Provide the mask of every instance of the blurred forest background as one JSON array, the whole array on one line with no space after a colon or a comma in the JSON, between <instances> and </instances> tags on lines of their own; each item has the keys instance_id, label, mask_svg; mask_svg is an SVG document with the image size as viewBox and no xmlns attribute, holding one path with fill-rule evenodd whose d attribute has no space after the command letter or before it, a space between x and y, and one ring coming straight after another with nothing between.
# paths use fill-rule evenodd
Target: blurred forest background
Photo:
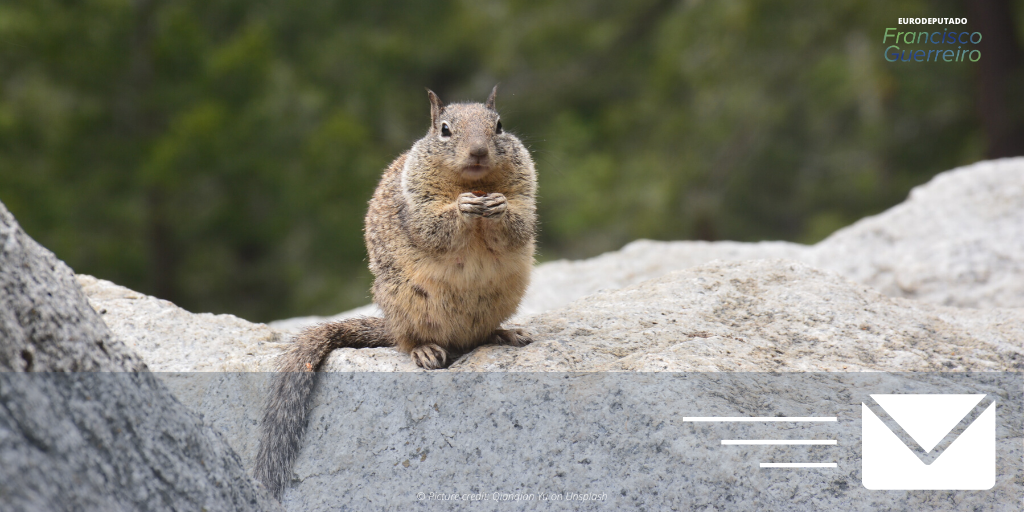
<instances>
[{"instance_id":1,"label":"blurred forest background","mask_svg":"<svg viewBox=\"0 0 1024 512\"><path fill-rule=\"evenodd\" d=\"M369 302L369 280L361 231L366 204L384 167L426 132L429 120L426 86L448 101L482 101L496 82L504 125L531 146L540 176L540 260L598 255L637 238L816 242L844 225L903 201L910 189L942 171L988 157L1024 154L1023 0L896 0L674 0L530 2L515 0L411 1L243 0L6 0L0 4L0 197L29 233L76 269L177 303L192 311L230 312L251 320L334 313ZM897 25L897 17L967 17L967 30L983 32L981 63L889 63L884 60L884 28L933 30L934 26Z\"/></svg>"}]
</instances>

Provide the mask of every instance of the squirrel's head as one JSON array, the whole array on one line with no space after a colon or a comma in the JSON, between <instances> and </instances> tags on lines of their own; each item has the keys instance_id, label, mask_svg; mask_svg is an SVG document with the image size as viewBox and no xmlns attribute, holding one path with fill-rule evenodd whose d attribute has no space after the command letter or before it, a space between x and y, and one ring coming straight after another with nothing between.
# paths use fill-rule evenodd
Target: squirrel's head
<instances>
[{"instance_id":1,"label":"squirrel's head","mask_svg":"<svg viewBox=\"0 0 1024 512\"><path fill-rule=\"evenodd\" d=\"M445 105L433 91L427 90L430 103L431 127L427 137L432 139L431 148L432 157L444 159L444 167L457 170L464 181L475 181L483 179L503 165L504 148L515 138L503 132L500 116L495 109L495 98L497 90L495 85L485 104L475 103L461 103Z\"/></svg>"}]
</instances>

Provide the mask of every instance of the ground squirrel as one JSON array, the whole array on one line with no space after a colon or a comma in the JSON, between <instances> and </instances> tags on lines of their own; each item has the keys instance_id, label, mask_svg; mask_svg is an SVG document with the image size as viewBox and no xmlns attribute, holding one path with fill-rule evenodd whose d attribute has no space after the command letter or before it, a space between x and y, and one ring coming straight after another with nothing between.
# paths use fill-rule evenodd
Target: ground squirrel
<instances>
[{"instance_id":1,"label":"ground squirrel","mask_svg":"<svg viewBox=\"0 0 1024 512\"><path fill-rule=\"evenodd\" d=\"M374 301L383 312L383 318L361 318L319 325L301 332L283 356L265 409L254 475L277 497L281 497L305 427L317 371L331 350L342 347L395 347L409 354L417 365L430 370L446 366L453 358L486 343L523 346L532 340L520 330L502 330L498 326L515 312L526 289L534 256L536 178L533 162L523 143L504 130L494 106L496 86L484 104L445 104L429 89L431 124L428 133L387 168L371 200L365 222L365 238L372 272Z\"/></svg>"}]
</instances>

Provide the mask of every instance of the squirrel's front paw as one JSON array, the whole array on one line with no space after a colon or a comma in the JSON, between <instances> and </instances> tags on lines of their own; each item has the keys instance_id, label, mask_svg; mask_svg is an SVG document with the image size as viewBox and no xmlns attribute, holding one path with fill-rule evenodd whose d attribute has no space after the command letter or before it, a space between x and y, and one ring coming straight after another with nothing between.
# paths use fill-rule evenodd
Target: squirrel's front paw
<instances>
[{"instance_id":1,"label":"squirrel's front paw","mask_svg":"<svg viewBox=\"0 0 1024 512\"><path fill-rule=\"evenodd\" d=\"M500 193L493 193L482 196L479 196L472 192L468 192L460 195L458 199L458 206L461 213L469 215L481 216L487 218L493 218L498 217L505 213L507 206L507 201L505 196Z\"/></svg>"},{"instance_id":2,"label":"squirrel's front paw","mask_svg":"<svg viewBox=\"0 0 1024 512\"><path fill-rule=\"evenodd\" d=\"M470 215L483 216L486 209L484 202L485 196L478 196L472 192L468 192L461 194L458 198L458 205L459 211L463 214Z\"/></svg>"},{"instance_id":3,"label":"squirrel's front paw","mask_svg":"<svg viewBox=\"0 0 1024 512\"><path fill-rule=\"evenodd\" d=\"M483 214L484 217L492 218L499 217L504 214L507 209L507 201L505 196L500 193L492 193L482 197L485 210Z\"/></svg>"}]
</instances>

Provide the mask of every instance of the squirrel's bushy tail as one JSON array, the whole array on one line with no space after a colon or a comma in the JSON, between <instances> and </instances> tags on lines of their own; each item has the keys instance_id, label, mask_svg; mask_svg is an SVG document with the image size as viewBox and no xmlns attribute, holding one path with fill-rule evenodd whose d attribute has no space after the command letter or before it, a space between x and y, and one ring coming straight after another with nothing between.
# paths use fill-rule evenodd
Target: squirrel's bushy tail
<instances>
[{"instance_id":1,"label":"squirrel's bushy tail","mask_svg":"<svg viewBox=\"0 0 1024 512\"><path fill-rule=\"evenodd\" d=\"M286 484L293 462L299 451L301 438L306 428L310 404L317 381L316 372L331 351L341 347L364 348L394 346L393 341L387 332L383 318L365 317L318 325L304 330L294 338L292 347L281 356L278 373L274 378L263 416L258 450L255 462L254 476L267 487L276 498L280 499Z\"/></svg>"}]
</instances>

